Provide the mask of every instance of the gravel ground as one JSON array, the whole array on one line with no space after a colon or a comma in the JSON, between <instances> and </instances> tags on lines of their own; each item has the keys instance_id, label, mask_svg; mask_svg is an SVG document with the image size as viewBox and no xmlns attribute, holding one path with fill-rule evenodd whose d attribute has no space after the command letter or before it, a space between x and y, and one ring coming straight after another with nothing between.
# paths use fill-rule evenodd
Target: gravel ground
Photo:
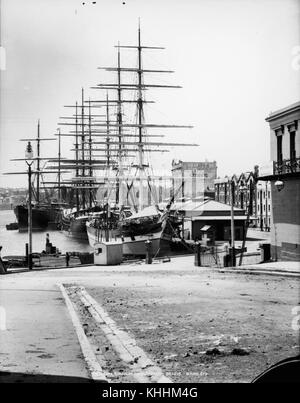
<instances>
[{"instance_id":1,"label":"gravel ground","mask_svg":"<svg viewBox=\"0 0 300 403\"><path fill-rule=\"evenodd\" d=\"M136 339L138 343L163 370L165 374L177 382L249 382L257 375L271 365L298 352L298 336L291 326L292 318L291 310L295 305L300 304L298 280L287 278L216 273L211 270L202 270L197 271L172 273L168 271L148 272L144 270L139 272L111 274L111 286L104 285L95 287L87 284L87 290L113 318L119 327L127 331Z\"/></svg>"}]
</instances>

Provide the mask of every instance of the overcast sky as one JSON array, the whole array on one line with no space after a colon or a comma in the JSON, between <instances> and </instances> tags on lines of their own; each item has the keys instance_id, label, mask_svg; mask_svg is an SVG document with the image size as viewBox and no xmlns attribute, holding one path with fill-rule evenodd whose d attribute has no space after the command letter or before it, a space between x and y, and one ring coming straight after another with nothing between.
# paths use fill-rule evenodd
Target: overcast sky
<instances>
[{"instance_id":1,"label":"overcast sky","mask_svg":"<svg viewBox=\"0 0 300 403\"><path fill-rule=\"evenodd\" d=\"M254 165L269 161L269 129L265 119L270 112L300 100L300 72L293 60L300 44L300 0L124 0L97 0L95 5L92 1L66 0L1 0L1 45L6 49L6 69L1 71L1 172L24 169L24 163L13 163L8 159L24 157L24 145L18 138L36 136L37 119L41 120L42 136L47 137L57 131L58 117L71 113L62 106L80 100L81 87L85 88L87 97L100 98L100 92L88 88L100 82L113 82L111 76L97 69L98 66L114 66L116 62L116 44L136 44L138 21L140 17L143 44L166 47L161 52L145 51L144 67L174 70L174 75L149 77L152 82L182 85L182 89L147 91L147 98L156 101L146 112L149 123L194 124L193 130L165 131L167 141L186 141L200 144L198 148L172 148L170 153L155 155L153 162L167 172L173 158L189 161L217 160L219 176L251 170ZM26 186L26 176L6 177L0 176L1 186ZM43 144L43 155L54 156L56 145ZM130 51L122 53L122 63L129 66L134 60ZM65 156L70 145L68 141L64 140Z\"/></svg>"}]
</instances>

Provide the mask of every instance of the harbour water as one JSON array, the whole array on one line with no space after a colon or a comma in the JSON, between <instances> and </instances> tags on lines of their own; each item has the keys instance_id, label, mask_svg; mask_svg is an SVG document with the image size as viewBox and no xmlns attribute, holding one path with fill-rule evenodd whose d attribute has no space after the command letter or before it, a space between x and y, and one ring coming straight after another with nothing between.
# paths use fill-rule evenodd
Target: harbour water
<instances>
[{"instance_id":1,"label":"harbour water","mask_svg":"<svg viewBox=\"0 0 300 403\"><path fill-rule=\"evenodd\" d=\"M28 233L20 233L16 230L10 231L6 230L6 224L8 224L16 221L16 219L13 210L4 210L0 212L0 244L3 248L1 253L2 257L9 255L25 255L25 244L28 243ZM68 237L60 231L55 231L50 231L34 232L32 238L33 248L33 252L41 252L45 250L46 234L49 232L50 242L59 249L62 253L69 252L90 252L92 250L87 241L79 241Z\"/></svg>"}]
</instances>

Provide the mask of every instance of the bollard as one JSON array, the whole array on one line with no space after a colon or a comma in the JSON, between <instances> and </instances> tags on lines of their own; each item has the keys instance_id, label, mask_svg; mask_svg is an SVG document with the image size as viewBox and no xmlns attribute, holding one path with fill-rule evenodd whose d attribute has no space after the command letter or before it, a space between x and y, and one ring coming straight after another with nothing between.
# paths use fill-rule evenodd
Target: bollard
<instances>
[{"instance_id":1,"label":"bollard","mask_svg":"<svg viewBox=\"0 0 300 403\"><path fill-rule=\"evenodd\" d=\"M28 269L31 270L32 270L33 264L33 260L32 253L28 255Z\"/></svg>"},{"instance_id":2,"label":"bollard","mask_svg":"<svg viewBox=\"0 0 300 403\"><path fill-rule=\"evenodd\" d=\"M145 263L148 264L152 264L152 241L148 240L146 241L145 242L146 252L146 256Z\"/></svg>"},{"instance_id":3,"label":"bollard","mask_svg":"<svg viewBox=\"0 0 300 403\"><path fill-rule=\"evenodd\" d=\"M0 274L6 274L7 271L4 263L2 260L1 255L2 246L0 246Z\"/></svg>"},{"instance_id":4,"label":"bollard","mask_svg":"<svg viewBox=\"0 0 300 403\"><path fill-rule=\"evenodd\" d=\"M67 251L65 255L66 261L66 267L69 267L70 257L70 255Z\"/></svg>"},{"instance_id":5,"label":"bollard","mask_svg":"<svg viewBox=\"0 0 300 403\"><path fill-rule=\"evenodd\" d=\"M271 253L270 244L268 243L263 243L259 244L261 255L261 263L267 262L270 261L271 257Z\"/></svg>"},{"instance_id":6,"label":"bollard","mask_svg":"<svg viewBox=\"0 0 300 403\"><path fill-rule=\"evenodd\" d=\"M29 246L27 242L25 245L25 262L26 266L28 266L29 260L28 256Z\"/></svg>"},{"instance_id":7,"label":"bollard","mask_svg":"<svg viewBox=\"0 0 300 403\"><path fill-rule=\"evenodd\" d=\"M199 267L200 265L201 267L201 246L200 242L196 242L195 245L195 258L194 265Z\"/></svg>"},{"instance_id":8,"label":"bollard","mask_svg":"<svg viewBox=\"0 0 300 403\"><path fill-rule=\"evenodd\" d=\"M236 265L236 252L234 247L230 247L229 250L229 256L230 254L229 260L229 264L231 267L235 267Z\"/></svg>"}]
</instances>

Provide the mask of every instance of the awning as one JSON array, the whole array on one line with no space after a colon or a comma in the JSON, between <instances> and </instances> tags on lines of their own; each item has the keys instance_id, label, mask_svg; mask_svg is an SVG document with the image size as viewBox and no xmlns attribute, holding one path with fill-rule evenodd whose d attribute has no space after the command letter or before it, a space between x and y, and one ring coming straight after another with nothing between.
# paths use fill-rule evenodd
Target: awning
<instances>
[{"instance_id":1,"label":"awning","mask_svg":"<svg viewBox=\"0 0 300 403\"><path fill-rule=\"evenodd\" d=\"M223 220L230 221L232 217L228 216L195 216L190 218L192 222L193 221L218 221ZM241 220L241 221L245 221L247 218L247 216L243 215L245 216L234 216L234 221Z\"/></svg>"}]
</instances>

